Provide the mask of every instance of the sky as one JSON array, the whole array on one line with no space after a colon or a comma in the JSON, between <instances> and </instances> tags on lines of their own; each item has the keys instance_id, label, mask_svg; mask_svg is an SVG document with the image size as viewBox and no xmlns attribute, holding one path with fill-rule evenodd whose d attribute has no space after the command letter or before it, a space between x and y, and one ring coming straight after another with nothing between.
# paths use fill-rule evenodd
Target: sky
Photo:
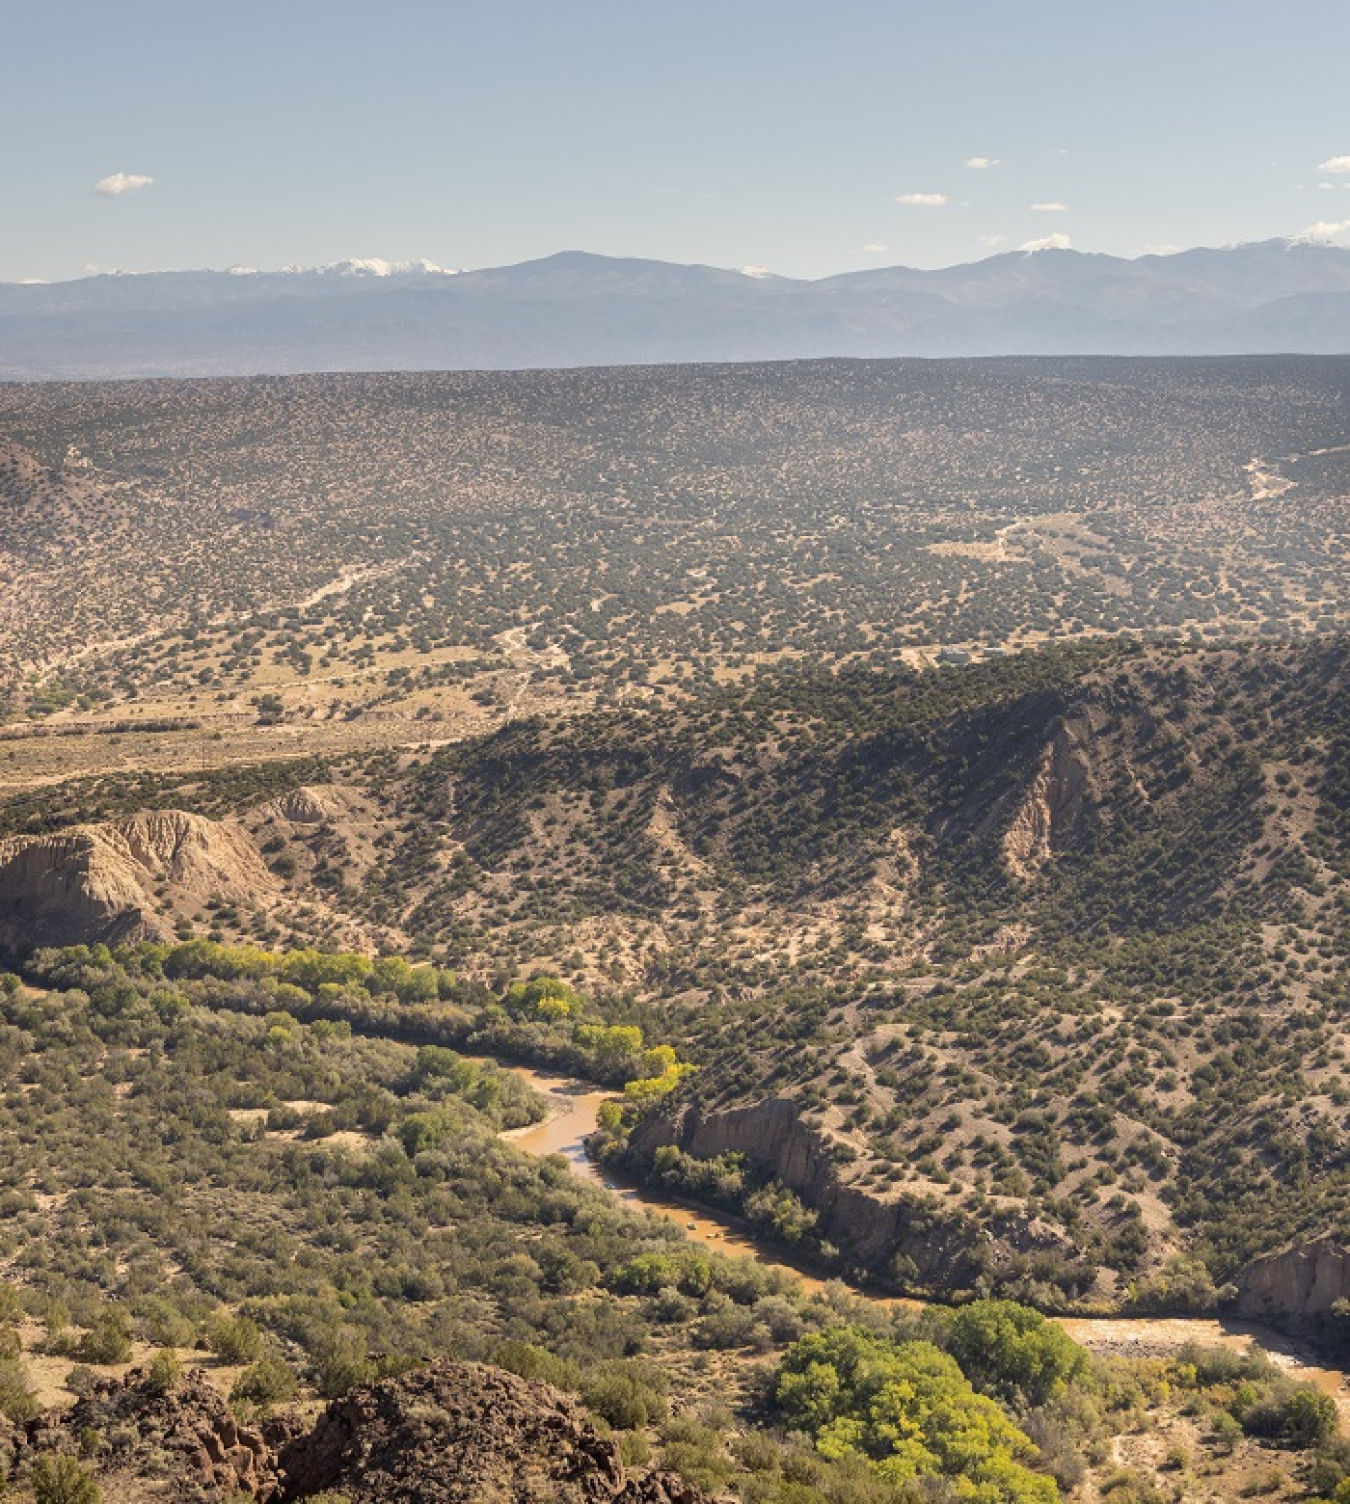
<instances>
[{"instance_id":1,"label":"sky","mask_svg":"<svg viewBox=\"0 0 1350 1504\"><path fill-rule=\"evenodd\" d=\"M379 0L96 0L4 6L7 78L0 94L0 281L64 280L94 271L323 264L348 258L427 259L449 268L503 265L567 250L770 270L808 279L879 265L942 266L1045 243L1126 256L1308 233L1350 244L1350 6L1343 0L1130 0L811 0Z\"/></svg>"}]
</instances>

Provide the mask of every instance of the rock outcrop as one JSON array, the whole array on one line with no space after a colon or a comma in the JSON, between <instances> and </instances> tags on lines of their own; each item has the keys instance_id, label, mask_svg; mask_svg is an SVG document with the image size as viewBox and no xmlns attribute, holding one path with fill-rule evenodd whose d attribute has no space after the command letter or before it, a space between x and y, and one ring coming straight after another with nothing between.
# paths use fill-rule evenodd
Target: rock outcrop
<instances>
[{"instance_id":1,"label":"rock outcrop","mask_svg":"<svg viewBox=\"0 0 1350 1504\"><path fill-rule=\"evenodd\" d=\"M238 1424L222 1394L199 1372L190 1372L167 1390L154 1384L143 1369L133 1369L123 1378L100 1378L68 1411L50 1410L25 1426L12 1443L10 1475L21 1473L40 1453L92 1454L93 1464L103 1482L135 1486L134 1494L121 1492L118 1497L209 1504L243 1493L263 1501L274 1497L275 1483L271 1451L259 1433Z\"/></svg>"},{"instance_id":2,"label":"rock outcrop","mask_svg":"<svg viewBox=\"0 0 1350 1504\"><path fill-rule=\"evenodd\" d=\"M46 835L12 837L0 842L0 946L13 950L94 942L115 943L172 936L174 899L191 899L194 905L212 895L253 902L278 887L249 836L235 824L174 810L151 811L102 824L80 825Z\"/></svg>"},{"instance_id":3,"label":"rock outcrop","mask_svg":"<svg viewBox=\"0 0 1350 1504\"><path fill-rule=\"evenodd\" d=\"M641 1159L670 1143L696 1158L711 1159L725 1153L739 1153L787 1186L818 1214L818 1231L856 1265L885 1275L898 1257L911 1262L916 1283L949 1289L970 1285L982 1271L996 1271L1020 1256L1055 1253L1072 1255L1072 1247L1054 1227L1011 1208L986 1215L979 1223L959 1211L938 1211L901 1194L879 1195L847 1181L833 1155L830 1140L803 1121L797 1102L789 1098L771 1098L749 1106L704 1114L694 1105L648 1115L635 1128L630 1146Z\"/></svg>"},{"instance_id":4,"label":"rock outcrop","mask_svg":"<svg viewBox=\"0 0 1350 1504\"><path fill-rule=\"evenodd\" d=\"M40 1454L81 1456L104 1490L105 1499L217 1504L248 1498L259 1504L293 1504L330 1491L352 1504L711 1504L706 1495L672 1474L651 1470L629 1477L615 1443L597 1432L574 1400L550 1386L479 1364L444 1362L352 1391L329 1405L310 1431L292 1413L275 1418L260 1433L238 1423L221 1393L197 1370L166 1387L155 1385L145 1369L98 1381L68 1410L49 1410L23 1427L8 1427L0 1417L0 1477L22 1482Z\"/></svg>"},{"instance_id":5,"label":"rock outcrop","mask_svg":"<svg viewBox=\"0 0 1350 1504\"><path fill-rule=\"evenodd\" d=\"M349 791L337 789L330 785L301 785L264 805L256 812L262 816L273 816L294 825L307 826L318 825L336 819L346 819L356 810L363 812L360 802Z\"/></svg>"},{"instance_id":6,"label":"rock outcrop","mask_svg":"<svg viewBox=\"0 0 1350 1504\"><path fill-rule=\"evenodd\" d=\"M1091 792L1091 767L1077 737L1066 727L1061 728L1046 747L1030 785L1003 837L1004 860L1013 875L1023 880L1033 877L1049 862L1054 853L1077 826Z\"/></svg>"},{"instance_id":7,"label":"rock outcrop","mask_svg":"<svg viewBox=\"0 0 1350 1504\"><path fill-rule=\"evenodd\" d=\"M1239 1270L1234 1280L1237 1290L1235 1309L1240 1315L1291 1329L1316 1325L1317 1318L1325 1316L1337 1300L1350 1299L1350 1248L1328 1236L1256 1258Z\"/></svg>"},{"instance_id":8,"label":"rock outcrop","mask_svg":"<svg viewBox=\"0 0 1350 1504\"><path fill-rule=\"evenodd\" d=\"M705 1504L705 1496L670 1475L654 1474L628 1479L616 1445L596 1432L572 1399L550 1386L482 1365L445 1362L360 1389L330 1404L311 1433L280 1449L278 1504L289 1504L330 1489L355 1504L590 1504L594 1500L621 1504Z\"/></svg>"},{"instance_id":9,"label":"rock outcrop","mask_svg":"<svg viewBox=\"0 0 1350 1504\"><path fill-rule=\"evenodd\" d=\"M96 489L88 477L78 475L67 469L57 469L46 466L33 454L10 441L0 440L0 504L10 513L20 513L26 509L41 507L47 510L57 507L68 510Z\"/></svg>"}]
</instances>

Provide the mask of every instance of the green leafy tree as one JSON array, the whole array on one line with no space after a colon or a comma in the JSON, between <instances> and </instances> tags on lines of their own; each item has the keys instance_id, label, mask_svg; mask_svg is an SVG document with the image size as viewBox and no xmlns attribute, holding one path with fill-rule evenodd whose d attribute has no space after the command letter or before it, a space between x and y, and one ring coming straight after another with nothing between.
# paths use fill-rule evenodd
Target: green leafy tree
<instances>
[{"instance_id":1,"label":"green leafy tree","mask_svg":"<svg viewBox=\"0 0 1350 1504\"><path fill-rule=\"evenodd\" d=\"M584 1009L583 999L566 983L556 977L538 976L526 982L513 983L507 991L504 1001L507 1011L517 1017L533 1016L556 1020L578 1016Z\"/></svg>"},{"instance_id":2,"label":"green leafy tree","mask_svg":"<svg viewBox=\"0 0 1350 1504\"><path fill-rule=\"evenodd\" d=\"M323 1332L312 1349L315 1385L320 1396L326 1399L339 1398L358 1385L370 1382L375 1376L375 1367L369 1357L364 1333L353 1327L343 1326Z\"/></svg>"},{"instance_id":3,"label":"green leafy tree","mask_svg":"<svg viewBox=\"0 0 1350 1504\"><path fill-rule=\"evenodd\" d=\"M438 975L435 969L426 966L414 968L403 957L381 957L374 962L367 985L371 993L395 995L400 1002L412 1004L430 1002L438 996Z\"/></svg>"},{"instance_id":4,"label":"green leafy tree","mask_svg":"<svg viewBox=\"0 0 1350 1504\"><path fill-rule=\"evenodd\" d=\"M353 985L360 986L369 978L374 964L366 957L350 953L335 952L331 953L304 949L287 952L280 966L279 973L283 981L299 986L312 993L325 983L342 987Z\"/></svg>"},{"instance_id":5,"label":"green leafy tree","mask_svg":"<svg viewBox=\"0 0 1350 1504\"><path fill-rule=\"evenodd\" d=\"M0 1360L0 1415L17 1424L22 1424L36 1416L40 1409L36 1394L30 1385L28 1373L22 1363L16 1359Z\"/></svg>"},{"instance_id":6,"label":"green leafy tree","mask_svg":"<svg viewBox=\"0 0 1350 1504\"><path fill-rule=\"evenodd\" d=\"M789 1424L812 1435L822 1456L835 1461L864 1457L888 1483L900 1486L937 1478L959 1479L964 1497L982 1504L1052 1504L1059 1497L1054 1481L1024 1465L1036 1456L1036 1448L993 1400L977 1393L952 1357L927 1341L891 1342L854 1327L840 1327L809 1335L794 1343L779 1366L774 1397Z\"/></svg>"},{"instance_id":7,"label":"green leafy tree","mask_svg":"<svg viewBox=\"0 0 1350 1504\"><path fill-rule=\"evenodd\" d=\"M146 1369L146 1381L150 1388L160 1394L168 1393L177 1385L182 1375L182 1362L173 1348L166 1347L157 1352Z\"/></svg>"},{"instance_id":8,"label":"green leafy tree","mask_svg":"<svg viewBox=\"0 0 1350 1504\"><path fill-rule=\"evenodd\" d=\"M101 1365L118 1365L130 1360L132 1352L132 1334L126 1313L119 1307L110 1307L100 1313L92 1326L78 1341L75 1354L82 1362Z\"/></svg>"},{"instance_id":9,"label":"green leafy tree","mask_svg":"<svg viewBox=\"0 0 1350 1504\"><path fill-rule=\"evenodd\" d=\"M1029 1307L1005 1300L985 1300L961 1307L945 1315L945 1345L977 1389L1003 1399L1037 1405L1046 1403L1087 1372L1088 1356L1057 1324Z\"/></svg>"},{"instance_id":10,"label":"green leafy tree","mask_svg":"<svg viewBox=\"0 0 1350 1504\"><path fill-rule=\"evenodd\" d=\"M633 1025L606 1026L599 1024L579 1024L573 1032L573 1041L582 1048L594 1053L601 1066L607 1069L629 1066L642 1049L643 1035L640 1027Z\"/></svg>"}]
</instances>

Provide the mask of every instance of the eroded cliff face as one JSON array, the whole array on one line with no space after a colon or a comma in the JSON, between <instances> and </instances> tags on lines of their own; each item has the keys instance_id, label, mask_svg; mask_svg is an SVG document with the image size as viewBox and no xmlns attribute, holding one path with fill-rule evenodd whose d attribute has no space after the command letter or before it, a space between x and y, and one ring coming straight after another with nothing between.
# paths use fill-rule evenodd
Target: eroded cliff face
<instances>
[{"instance_id":1,"label":"eroded cliff face","mask_svg":"<svg viewBox=\"0 0 1350 1504\"><path fill-rule=\"evenodd\" d=\"M1040 1253L1072 1256L1072 1246L1049 1224L1027 1217L1015 1208L997 1209L979 1221L958 1209L937 1208L901 1194L882 1196L849 1182L831 1153L833 1143L803 1120L797 1103L789 1098L775 1098L706 1115L690 1105L650 1115L636 1126L630 1143L637 1155L646 1156L668 1143L699 1159L711 1159L725 1153L740 1153L795 1192L818 1216L818 1230L853 1265L885 1278L891 1275L898 1257L911 1261L915 1283L942 1291L971 1288L982 1273L997 1273L1018 1257Z\"/></svg>"},{"instance_id":2,"label":"eroded cliff face","mask_svg":"<svg viewBox=\"0 0 1350 1504\"><path fill-rule=\"evenodd\" d=\"M1238 1290L1236 1309L1241 1316L1262 1320L1281 1327L1292 1328L1315 1326L1318 1318L1326 1315L1337 1300L1350 1299L1350 1248L1328 1237L1259 1257L1240 1269L1234 1280Z\"/></svg>"},{"instance_id":3,"label":"eroded cliff face","mask_svg":"<svg viewBox=\"0 0 1350 1504\"><path fill-rule=\"evenodd\" d=\"M143 938L163 939L173 935L174 903L188 898L196 903L212 895L254 903L278 887L249 836L236 825L173 810L140 812L124 820L77 826L48 835L14 837L0 842L0 946L16 950L83 943L121 943Z\"/></svg>"},{"instance_id":4,"label":"eroded cliff face","mask_svg":"<svg viewBox=\"0 0 1350 1504\"><path fill-rule=\"evenodd\" d=\"M369 816L367 806L349 791L329 785L302 785L263 805L253 813L256 818L266 819L272 817L296 826L318 826L329 822L350 820L354 814Z\"/></svg>"},{"instance_id":5,"label":"eroded cliff face","mask_svg":"<svg viewBox=\"0 0 1350 1504\"><path fill-rule=\"evenodd\" d=\"M1033 780L1003 838L1004 861L1014 876L1025 880L1033 877L1050 861L1056 849L1076 828L1092 790L1092 768L1079 731L1063 726L1044 750Z\"/></svg>"}]
</instances>

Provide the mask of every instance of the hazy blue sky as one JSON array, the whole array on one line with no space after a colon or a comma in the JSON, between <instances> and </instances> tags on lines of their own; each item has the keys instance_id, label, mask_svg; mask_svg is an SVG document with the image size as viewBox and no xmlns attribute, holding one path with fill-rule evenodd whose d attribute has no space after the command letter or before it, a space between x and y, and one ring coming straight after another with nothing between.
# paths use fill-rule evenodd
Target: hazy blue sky
<instances>
[{"instance_id":1,"label":"hazy blue sky","mask_svg":"<svg viewBox=\"0 0 1350 1504\"><path fill-rule=\"evenodd\" d=\"M1112 254L1299 234L1315 224L1350 244L1350 5L1343 0L1130 0L926 0L780 0L473 0L228 0L49 0L5 7L6 76L0 106L0 280L73 277L91 269L320 263L348 257L428 258L447 266L491 266L573 248L818 276L874 264L952 264L1054 236Z\"/></svg>"}]
</instances>

